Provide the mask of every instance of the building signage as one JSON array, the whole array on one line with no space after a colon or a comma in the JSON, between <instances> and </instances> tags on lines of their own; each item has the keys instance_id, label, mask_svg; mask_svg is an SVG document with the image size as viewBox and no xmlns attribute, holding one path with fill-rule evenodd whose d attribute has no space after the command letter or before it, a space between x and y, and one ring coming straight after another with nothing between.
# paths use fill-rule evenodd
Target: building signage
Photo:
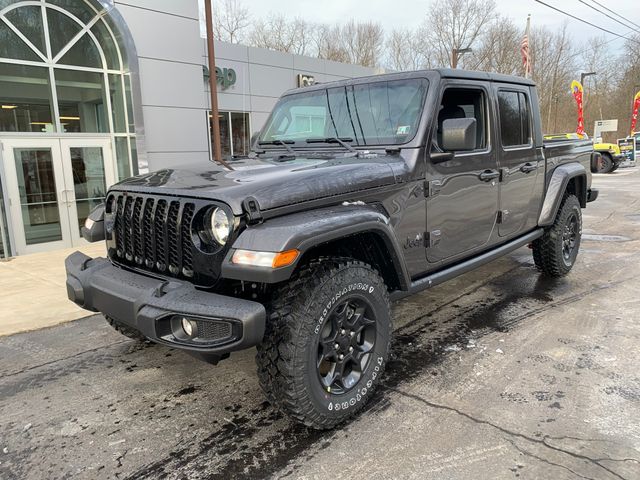
<instances>
[{"instance_id":1,"label":"building signage","mask_svg":"<svg viewBox=\"0 0 640 480\"><path fill-rule=\"evenodd\" d=\"M620 149L621 153L625 158L622 166L635 166L635 139L632 137L628 137L626 138L617 140L617 143Z\"/></svg>"},{"instance_id":2,"label":"building signage","mask_svg":"<svg viewBox=\"0 0 640 480\"><path fill-rule=\"evenodd\" d=\"M602 132L614 132L618 130L618 119L613 119L611 120L600 120L595 122L594 127L594 134L593 136L596 142L601 142Z\"/></svg>"},{"instance_id":3,"label":"building signage","mask_svg":"<svg viewBox=\"0 0 640 480\"><path fill-rule=\"evenodd\" d=\"M223 90L224 90L236 84L237 76L235 70L231 68L223 68L215 67L216 72L217 84L221 86Z\"/></svg>"},{"instance_id":4,"label":"building signage","mask_svg":"<svg viewBox=\"0 0 640 480\"><path fill-rule=\"evenodd\" d=\"M315 77L311 75L307 74L298 74L297 77L297 86L299 87L303 87L310 86L316 84Z\"/></svg>"}]
</instances>

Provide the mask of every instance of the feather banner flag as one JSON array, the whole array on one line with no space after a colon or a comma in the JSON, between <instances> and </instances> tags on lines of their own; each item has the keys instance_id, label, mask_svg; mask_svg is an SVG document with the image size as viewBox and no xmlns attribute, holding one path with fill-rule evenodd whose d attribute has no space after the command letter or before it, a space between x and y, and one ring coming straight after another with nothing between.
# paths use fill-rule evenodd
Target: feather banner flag
<instances>
[{"instance_id":1,"label":"feather banner flag","mask_svg":"<svg viewBox=\"0 0 640 480\"><path fill-rule=\"evenodd\" d=\"M583 86L579 81L575 80L571 84L571 91L575 99L577 104L578 122L577 126L576 133L580 135L585 135L584 125L583 108Z\"/></svg>"},{"instance_id":2,"label":"feather banner flag","mask_svg":"<svg viewBox=\"0 0 640 480\"><path fill-rule=\"evenodd\" d=\"M637 123L638 116L638 112L640 108L640 91L639 91L635 94L632 113L631 130L630 136L634 136L636 132L635 131Z\"/></svg>"}]
</instances>

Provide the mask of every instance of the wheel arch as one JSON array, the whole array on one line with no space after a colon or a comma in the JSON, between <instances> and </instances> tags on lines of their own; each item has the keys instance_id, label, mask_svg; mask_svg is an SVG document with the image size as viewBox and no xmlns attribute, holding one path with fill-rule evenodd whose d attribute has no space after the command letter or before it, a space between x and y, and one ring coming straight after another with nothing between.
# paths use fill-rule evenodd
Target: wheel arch
<instances>
[{"instance_id":1,"label":"wheel arch","mask_svg":"<svg viewBox=\"0 0 640 480\"><path fill-rule=\"evenodd\" d=\"M326 256L347 256L368 263L380 273L390 291L409 289L410 279L401 250L387 215L382 207L375 205L354 205L350 204L324 208L311 211L292 214L268 220L259 225L249 227L241 233L223 263L222 277L231 279L265 283L276 283L288 280L298 267L314 258ZM280 252L295 249L300 250L300 255L292 265L276 269L235 265L231 263L231 257L236 249L259 251Z\"/></svg>"},{"instance_id":2,"label":"wheel arch","mask_svg":"<svg viewBox=\"0 0 640 480\"><path fill-rule=\"evenodd\" d=\"M587 203L587 172L583 165L577 162L573 162L558 166L553 172L547 188L538 223L541 226L547 226L552 225L565 193L576 195L582 208L585 208Z\"/></svg>"}]
</instances>

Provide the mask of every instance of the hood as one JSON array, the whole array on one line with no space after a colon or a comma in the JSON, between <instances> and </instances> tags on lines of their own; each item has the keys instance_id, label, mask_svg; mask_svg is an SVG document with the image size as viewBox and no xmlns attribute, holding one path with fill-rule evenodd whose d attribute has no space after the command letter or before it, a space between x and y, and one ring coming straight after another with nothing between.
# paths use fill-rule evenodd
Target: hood
<instances>
[{"instance_id":1,"label":"hood","mask_svg":"<svg viewBox=\"0 0 640 480\"><path fill-rule=\"evenodd\" d=\"M175 169L166 169L125 180L113 186L113 190L218 200L228 204L236 215L242 214L242 201L248 197L256 199L262 211L312 200L355 192L396 183L392 165L405 162L398 156L379 155L368 158L360 157L319 158L305 157L279 162L267 159L246 159L232 162L233 172L211 162L204 162Z\"/></svg>"}]
</instances>

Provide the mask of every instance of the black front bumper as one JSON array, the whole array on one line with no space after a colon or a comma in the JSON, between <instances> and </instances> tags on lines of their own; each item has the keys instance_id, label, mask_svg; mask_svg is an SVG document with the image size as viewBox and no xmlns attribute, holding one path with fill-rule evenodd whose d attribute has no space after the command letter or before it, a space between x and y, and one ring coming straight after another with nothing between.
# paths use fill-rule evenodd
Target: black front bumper
<instances>
[{"instance_id":1,"label":"black front bumper","mask_svg":"<svg viewBox=\"0 0 640 480\"><path fill-rule=\"evenodd\" d=\"M184 350L204 360L214 363L231 352L255 346L262 340L264 334L266 313L263 305L255 302L198 290L189 283L176 280L165 280L146 276L116 267L109 260L102 258L93 259L76 251L65 260L67 279L66 284L69 299L84 309L101 313L140 332L152 341ZM189 340L179 333L180 317L186 317L202 323L209 331L226 332L223 337Z\"/></svg>"},{"instance_id":2,"label":"black front bumper","mask_svg":"<svg viewBox=\"0 0 640 480\"><path fill-rule=\"evenodd\" d=\"M598 198L599 192L597 189L589 189L587 193L587 202L589 203L594 201Z\"/></svg>"}]
</instances>

